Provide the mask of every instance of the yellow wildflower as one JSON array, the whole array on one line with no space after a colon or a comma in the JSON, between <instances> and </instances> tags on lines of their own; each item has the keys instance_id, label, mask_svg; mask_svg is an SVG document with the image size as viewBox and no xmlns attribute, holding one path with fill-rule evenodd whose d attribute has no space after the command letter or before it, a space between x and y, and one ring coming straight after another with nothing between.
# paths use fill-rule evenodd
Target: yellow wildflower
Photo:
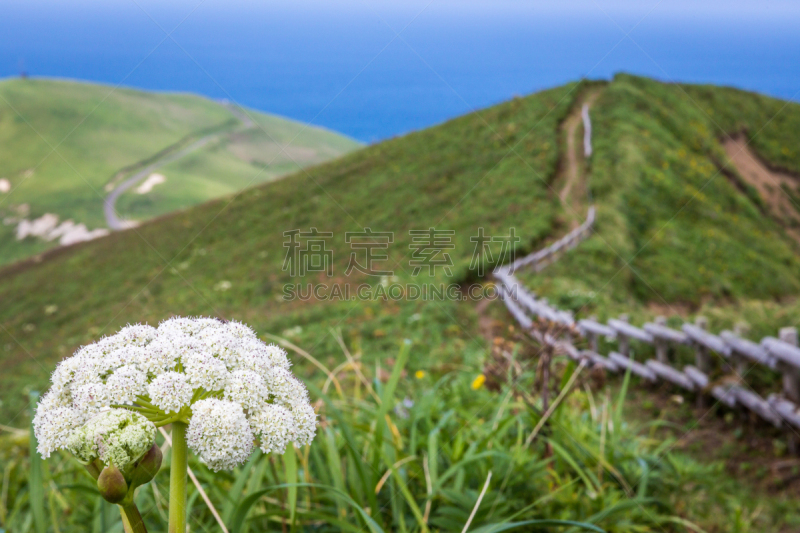
<instances>
[{"instance_id":1,"label":"yellow wildflower","mask_svg":"<svg viewBox=\"0 0 800 533\"><path fill-rule=\"evenodd\" d=\"M477 390L482 387L486 380L486 377L482 374L476 377L473 381L471 387L473 390Z\"/></svg>"},{"instance_id":2,"label":"yellow wildflower","mask_svg":"<svg viewBox=\"0 0 800 533\"><path fill-rule=\"evenodd\" d=\"M417 379L421 379L425 377L425 372L422 370L417 370L415 374L415 376Z\"/></svg>"}]
</instances>

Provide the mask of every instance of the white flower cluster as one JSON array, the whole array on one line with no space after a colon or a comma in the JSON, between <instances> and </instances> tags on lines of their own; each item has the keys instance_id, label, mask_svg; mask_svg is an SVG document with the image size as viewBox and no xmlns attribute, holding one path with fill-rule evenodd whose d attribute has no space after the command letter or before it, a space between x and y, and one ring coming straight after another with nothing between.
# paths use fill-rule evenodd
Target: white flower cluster
<instances>
[{"instance_id":1,"label":"white flower cluster","mask_svg":"<svg viewBox=\"0 0 800 533\"><path fill-rule=\"evenodd\" d=\"M264 344L245 324L208 318L176 318L163 321L157 328L144 325L127 326L116 334L84 347L58 365L52 376L52 387L39 403L34 420L34 427L41 455L46 458L55 450L67 447L70 435L100 412L119 407L135 410L157 424L172 420L189 420L187 435L189 446L213 470L230 469L246 460L257 440L264 453L282 452L290 441L299 446L310 443L315 436L316 417L305 386L292 375L286 352L277 346Z\"/></svg>"}]
</instances>

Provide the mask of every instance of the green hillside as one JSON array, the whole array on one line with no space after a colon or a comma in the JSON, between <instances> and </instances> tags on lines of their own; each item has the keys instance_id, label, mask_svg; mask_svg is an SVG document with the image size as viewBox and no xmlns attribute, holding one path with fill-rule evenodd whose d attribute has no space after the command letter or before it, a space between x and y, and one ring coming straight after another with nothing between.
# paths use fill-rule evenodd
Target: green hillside
<instances>
[{"instance_id":1,"label":"green hillside","mask_svg":"<svg viewBox=\"0 0 800 533\"><path fill-rule=\"evenodd\" d=\"M83 245L41 263L15 266L0 281L2 341L7 350L1 364L15 366L14 372L1 372L15 383L15 391L3 396L8 413L19 407L23 385L42 384L50 365L81 344L132 321L156 322L173 313L235 316L254 324L259 331L280 332L288 328L310 324L303 334L305 343L324 342L333 347L328 326L357 327L353 334L362 334L383 349L396 349L391 329L402 330L418 309L449 326L448 334L474 339L470 325L463 328L450 317L464 310L449 302L390 305L335 302L328 305L281 301L282 285L292 279L281 269L285 255L283 231L297 228L333 232L334 275L343 282L349 256L343 233L369 227L376 231L395 231L395 241L389 251L400 266L382 262L380 268L408 278L408 230L439 227L456 231L453 275L465 277L473 246L469 239L482 225L488 234L503 234L515 226L527 249L551 233L557 205L550 196L546 181L554 172L558 159L557 126L580 90L570 85L511 102L423 131L375 145L303 173L217 201ZM428 324L427 318L414 323L421 336L447 329ZM351 283L378 281L353 276ZM483 349L482 342L470 342L473 350ZM451 342L441 349L455 351ZM508 148L518 142L515 153Z\"/></svg>"},{"instance_id":2,"label":"green hillside","mask_svg":"<svg viewBox=\"0 0 800 533\"><path fill-rule=\"evenodd\" d=\"M194 95L153 93L86 83L40 79L8 79L0 81L0 178L10 190L0 189L0 217L6 222L0 226L0 265L27 257L57 245L59 240L30 236L18 242L16 229L21 220L33 221L50 212L61 222L69 220L93 230L106 228L102 200L115 187L143 167L208 136L208 142L195 152L157 169L167 180L143 195L130 190L115 205L122 218L142 220L207 201L332 158L358 147L358 143L339 135L266 114L249 112L256 124L243 124L244 113L235 114L224 105ZM291 142L283 154L280 146Z\"/></svg>"},{"instance_id":3,"label":"green hillside","mask_svg":"<svg viewBox=\"0 0 800 533\"><path fill-rule=\"evenodd\" d=\"M609 316L654 304L650 314L676 315L722 304L741 304L748 301L787 302L800 292L800 245L786 233L786 221L773 218L763 198L737 171L723 149L720 139L745 132L756 157L796 172L800 171L800 158L794 153L800 133L800 105L721 87L662 84L650 79L619 75L601 94L592 111L595 134L589 182L598 211L597 234L540 275L522 275L530 287L563 307L585 314ZM754 325L770 325L763 335L774 334L774 325L763 315ZM799 178L785 192L795 196L800 188ZM794 202L794 208L800 211L800 202Z\"/></svg>"},{"instance_id":4,"label":"green hillside","mask_svg":"<svg viewBox=\"0 0 800 533\"><path fill-rule=\"evenodd\" d=\"M332 369L347 360L337 335L352 356L362 358L380 393L382 371L396 359L401 338L412 341L402 389L428 413L401 423L378 474L394 464L396 451L447 454L447 465L461 464L454 488L437 495L434 516L444 531L464 523L489 468L507 465L510 496L491 493L478 523L488 523L495 508L499 516L539 516L592 520L613 531L683 531L682 518L698 519L708 531L773 531L797 519L786 507L776 510L722 482L717 466L702 467L680 456L664 455L663 444L637 435L616 417L608 448L599 433L595 400L581 393L562 411L546 446L567 446L569 450L522 446L523 438L536 422L528 398L473 391L469 384L490 352L488 336L514 337L510 329L484 331L486 316L508 318L499 302L480 312L473 304L451 300L284 301L284 288L287 283L366 284L375 291L384 284L486 282L478 265L495 261L502 242L492 242L493 261L484 254L474 264L475 235L506 236L513 227L521 254L564 234L575 217L559 203L564 153L563 123L591 95L594 138L588 187L599 210L597 233L540 275L525 275L539 293L581 313L611 314L632 307L674 314L706 307L723 310L760 301L760 320L791 312L800 286L797 245L729 162L719 140L725 133L748 132L760 157L792 170L800 167L796 158L771 159L784 145L796 146L800 106L729 89L671 85L620 75L608 83L580 82L517 99L424 130L378 144L278 180L44 258L8 266L0 275L0 376L2 425L24 426L29 390L43 390L54 364L81 346L132 322L155 323L171 315L210 315L243 320L265 337L271 333L288 339ZM328 410L325 432L305 459L332 471L313 475L360 495L354 467L343 469L333 456L371 448L370 417L378 409L361 398L361 385L355 385L355 398L341 403L347 415ZM331 231L332 277L316 271L299 280L283 269L287 249L284 231ZM352 249L344 233L365 230L394 233L379 270L392 270L396 278L346 274ZM415 242L410 230L452 230L451 271L414 274ZM225 164L213 151L164 169L177 175L198 166ZM514 457L486 458L475 471L458 462L488 445ZM326 377L295 356L295 372L321 387ZM356 448L338 428L343 415L358 429ZM402 506L392 499L391 515L395 529L405 529ZM415 468L413 494L425 495L423 468ZM215 501L224 501L233 478L213 487ZM151 208L123 197L130 210ZM518 337L512 353L531 348ZM451 437L466 427L470 436ZM770 119L781 108L781 121Z\"/></svg>"},{"instance_id":5,"label":"green hillside","mask_svg":"<svg viewBox=\"0 0 800 533\"><path fill-rule=\"evenodd\" d=\"M429 362L455 356L465 349L482 350L472 308L449 301L405 302L283 301L283 284L299 281L282 269L286 253L284 230L313 228L334 233L327 246L333 251L332 280L317 272L301 281L379 284L381 279L354 273L345 276L352 248L344 242L346 231L394 232L394 240L378 270L392 270L400 283L429 281L425 271L413 277L410 230L432 227L454 231L451 276L438 269L433 282L475 280L480 272L469 268L480 226L487 235L507 235L512 227L522 239L517 245L520 254L566 232L564 213L554 193L560 150L558 125L583 93L601 90L592 110L595 132L590 184L599 212L597 234L541 275L526 274L528 283L543 295L584 314L616 312L653 303L668 312L739 301L785 299L800 291L798 247L760 207L758 197L738 183L735 171L717 172L728 161L718 142L720 133L697 102L718 103L731 112L744 100L753 104L748 131L757 131L783 102L737 91L661 84L648 79L620 76L607 85L570 85L521 98L397 139L387 141L284 179L85 245L39 263L14 266L0 278L1 318L4 352L2 379L13 384L4 395L4 405L12 411L22 404L22 385L42 384L53 363L79 345L134 321L156 322L172 314L206 314L240 318L254 324L259 331L294 331L297 340L325 352L337 348L327 329L340 326L375 357L394 349L396 336L424 339L433 352ZM798 134L789 118L769 124L785 124L788 139ZM790 103L782 113L800 117L800 106Z\"/></svg>"}]
</instances>

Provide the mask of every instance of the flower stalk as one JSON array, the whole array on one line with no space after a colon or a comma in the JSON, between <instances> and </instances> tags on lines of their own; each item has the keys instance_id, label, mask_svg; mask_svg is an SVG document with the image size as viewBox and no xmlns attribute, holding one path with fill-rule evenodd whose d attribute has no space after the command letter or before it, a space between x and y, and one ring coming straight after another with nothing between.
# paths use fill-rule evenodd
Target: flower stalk
<instances>
[{"instance_id":1,"label":"flower stalk","mask_svg":"<svg viewBox=\"0 0 800 533\"><path fill-rule=\"evenodd\" d=\"M186 529L187 478L188 460L188 450L186 438L187 425L181 422L177 422L172 425L172 444L170 474L169 524L168 533L184 533Z\"/></svg>"},{"instance_id":2,"label":"flower stalk","mask_svg":"<svg viewBox=\"0 0 800 533\"><path fill-rule=\"evenodd\" d=\"M135 503L131 500L130 502L121 504L119 505L121 512L123 525L126 533L147 533L147 531L140 513Z\"/></svg>"}]
</instances>

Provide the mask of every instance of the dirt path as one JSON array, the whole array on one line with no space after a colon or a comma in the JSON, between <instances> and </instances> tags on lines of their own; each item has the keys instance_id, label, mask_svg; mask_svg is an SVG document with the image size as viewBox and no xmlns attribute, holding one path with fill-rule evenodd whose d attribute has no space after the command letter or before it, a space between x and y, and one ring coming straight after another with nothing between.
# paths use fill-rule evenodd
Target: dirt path
<instances>
[{"instance_id":1,"label":"dirt path","mask_svg":"<svg viewBox=\"0 0 800 533\"><path fill-rule=\"evenodd\" d=\"M800 179L785 173L774 171L765 166L761 160L752 152L742 136L728 137L723 143L728 156L744 180L756 189L766 204L772 217L782 225L790 236L800 243L800 206L784 189L789 189L796 198L800 198Z\"/></svg>"},{"instance_id":2,"label":"dirt path","mask_svg":"<svg viewBox=\"0 0 800 533\"><path fill-rule=\"evenodd\" d=\"M580 100L564 121L561 127L566 137L566 163L562 168L561 175L556 179L563 184L558 194L573 228L579 226L585 214L587 201L586 202L587 185L582 178L584 158L583 153L584 144L576 139L582 122L582 109L584 104L591 106L599 95L601 91L597 90L590 93Z\"/></svg>"},{"instance_id":3,"label":"dirt path","mask_svg":"<svg viewBox=\"0 0 800 533\"><path fill-rule=\"evenodd\" d=\"M107 224L110 229L115 231L137 226L136 221L126 220L120 218L115 208L115 203L121 195L146 178L155 170L167 164L182 158L198 150L209 143L228 135L252 128L256 125L248 116L239 109L231 105L226 105L227 109L242 123L232 132L210 134L177 151L168 154L138 171L115 187L104 200L103 208Z\"/></svg>"}]
</instances>

